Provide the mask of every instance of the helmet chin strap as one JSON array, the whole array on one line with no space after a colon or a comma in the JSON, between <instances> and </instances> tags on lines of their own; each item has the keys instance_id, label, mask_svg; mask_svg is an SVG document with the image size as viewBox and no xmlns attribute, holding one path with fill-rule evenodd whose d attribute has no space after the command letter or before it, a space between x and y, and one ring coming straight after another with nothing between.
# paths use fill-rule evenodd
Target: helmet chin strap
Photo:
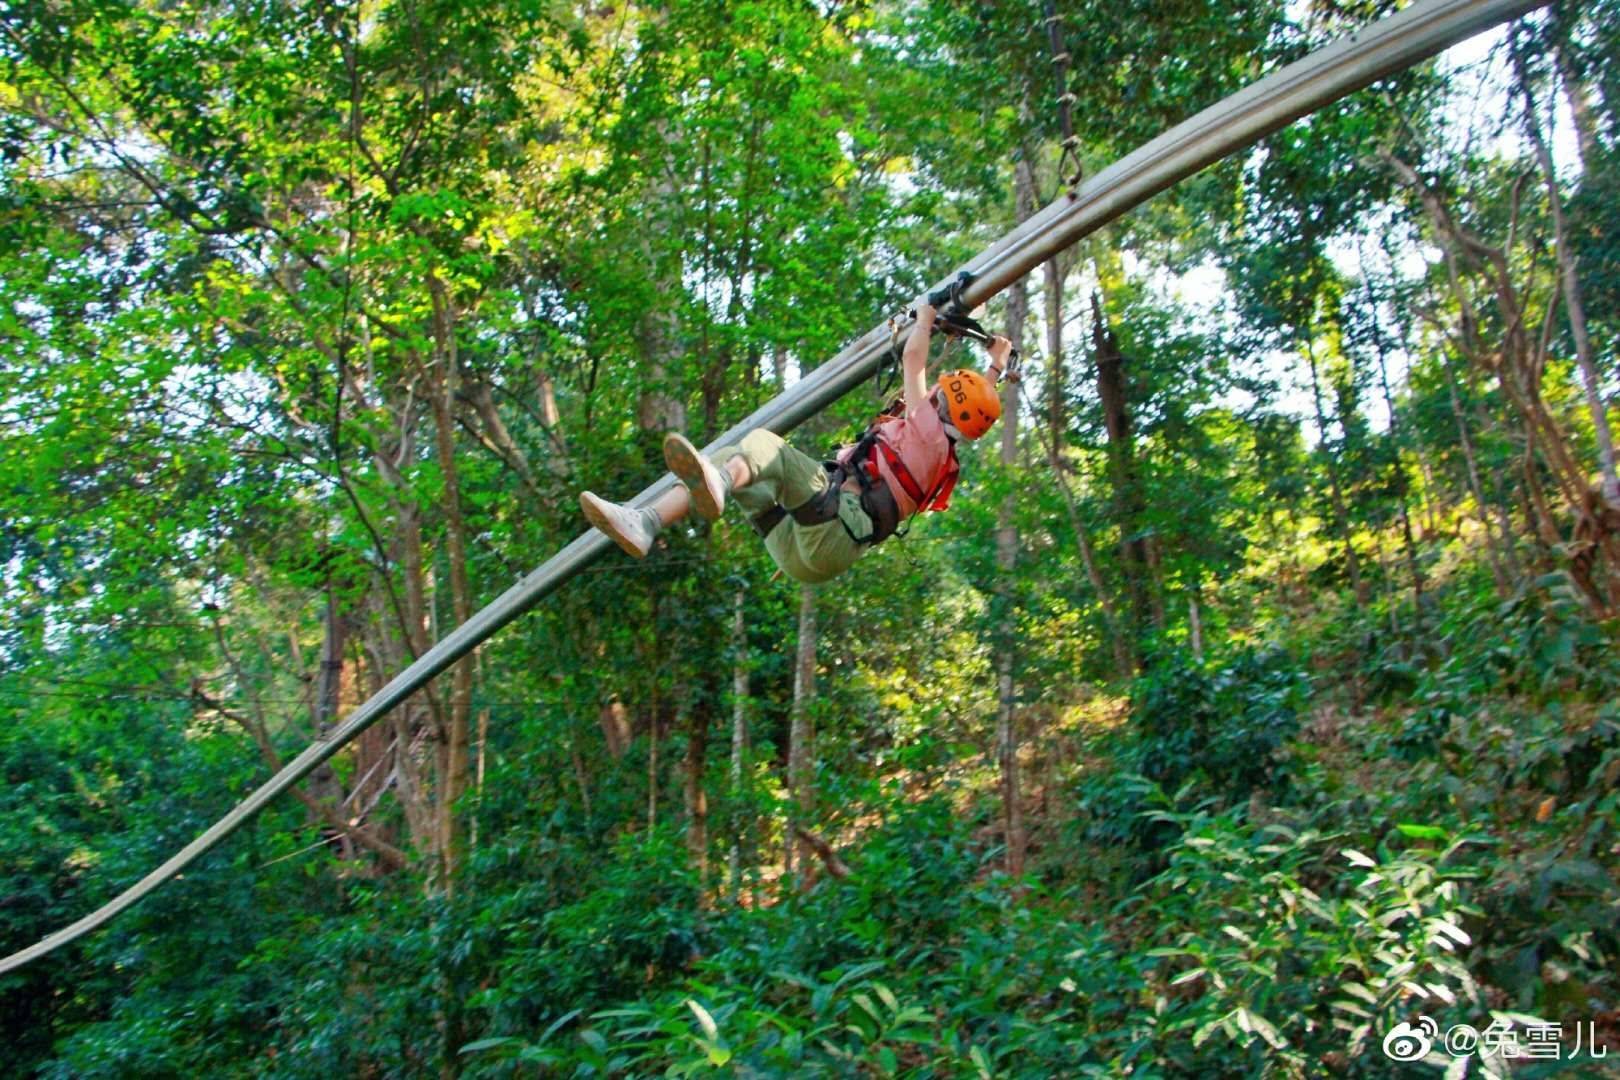
<instances>
[{"instance_id":1,"label":"helmet chin strap","mask_svg":"<svg viewBox=\"0 0 1620 1080\"><path fill-rule=\"evenodd\" d=\"M930 395L936 403L936 410L948 439L953 443L962 442L963 436L959 429L954 425L937 386Z\"/></svg>"}]
</instances>

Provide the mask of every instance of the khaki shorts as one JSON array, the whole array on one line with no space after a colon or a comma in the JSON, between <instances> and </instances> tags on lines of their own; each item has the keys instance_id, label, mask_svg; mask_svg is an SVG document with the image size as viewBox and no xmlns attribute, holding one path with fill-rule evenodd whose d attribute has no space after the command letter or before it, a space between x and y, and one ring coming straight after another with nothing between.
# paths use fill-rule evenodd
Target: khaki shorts
<instances>
[{"instance_id":1,"label":"khaki shorts","mask_svg":"<svg viewBox=\"0 0 1620 1080\"><path fill-rule=\"evenodd\" d=\"M788 515L765 538L766 549L782 572L803 583L822 583L846 571L870 546L854 539L871 535L872 523L853 492L842 492L837 519L812 526L802 525ZM753 480L748 486L737 490L730 497L750 518L777 504L791 511L826 491L829 476L821 463L786 444L777 434L764 429L754 429L735 446L723 447L710 457L719 466L739 455L748 463Z\"/></svg>"}]
</instances>

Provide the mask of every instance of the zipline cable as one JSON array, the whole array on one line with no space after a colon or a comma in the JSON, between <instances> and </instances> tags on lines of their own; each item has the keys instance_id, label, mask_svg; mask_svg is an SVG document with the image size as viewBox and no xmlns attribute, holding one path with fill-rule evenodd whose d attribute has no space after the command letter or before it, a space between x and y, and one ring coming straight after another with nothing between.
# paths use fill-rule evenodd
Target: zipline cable
<instances>
[{"instance_id":1,"label":"zipline cable","mask_svg":"<svg viewBox=\"0 0 1620 1080\"><path fill-rule=\"evenodd\" d=\"M970 308L983 303L1056 254L1178 181L1255 142L1276 129L1377 80L1404 69L1471 35L1545 5L1551 0L1419 0L1407 8L1325 46L1182 122L1086 180L1011 231L965 268L978 275L963 297ZM445 669L612 549L613 542L595 529L585 532L422 655L323 738L319 738L246 799L164 863L102 907L31 946L0 960L0 973L13 970L100 927L189 865ZM885 323L874 328L706 447L710 453L760 427L784 435L871 377L889 349L889 328ZM644 507L671 490L676 480L667 474L631 501Z\"/></svg>"}]
</instances>

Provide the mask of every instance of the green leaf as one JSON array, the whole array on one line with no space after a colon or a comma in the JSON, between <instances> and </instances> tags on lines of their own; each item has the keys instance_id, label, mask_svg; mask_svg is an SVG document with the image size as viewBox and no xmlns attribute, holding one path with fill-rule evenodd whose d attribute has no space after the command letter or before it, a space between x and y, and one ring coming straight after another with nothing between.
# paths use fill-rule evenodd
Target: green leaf
<instances>
[{"instance_id":1,"label":"green leaf","mask_svg":"<svg viewBox=\"0 0 1620 1080\"><path fill-rule=\"evenodd\" d=\"M1260 1014L1245 1010L1251 1028L1258 1033L1275 1049L1284 1049L1288 1044L1287 1040L1280 1034L1272 1023Z\"/></svg>"},{"instance_id":2,"label":"green leaf","mask_svg":"<svg viewBox=\"0 0 1620 1080\"><path fill-rule=\"evenodd\" d=\"M1378 996L1369 988L1362 984L1353 982L1341 984L1341 990L1370 1004L1377 1004Z\"/></svg>"},{"instance_id":3,"label":"green leaf","mask_svg":"<svg viewBox=\"0 0 1620 1080\"><path fill-rule=\"evenodd\" d=\"M695 1015L706 1037L711 1041L718 1039L718 1031L717 1026L712 1016L703 1006L693 999L688 998L684 1003Z\"/></svg>"},{"instance_id":4,"label":"green leaf","mask_svg":"<svg viewBox=\"0 0 1620 1080\"><path fill-rule=\"evenodd\" d=\"M1222 1026L1225 1016L1210 1020L1203 1024L1195 1031L1191 1040L1193 1047L1197 1048L1207 1041L1216 1030Z\"/></svg>"},{"instance_id":5,"label":"green leaf","mask_svg":"<svg viewBox=\"0 0 1620 1080\"><path fill-rule=\"evenodd\" d=\"M550 1024L536 1041L543 1044L555 1033L582 1013L584 1009L576 1008L564 1014Z\"/></svg>"}]
</instances>

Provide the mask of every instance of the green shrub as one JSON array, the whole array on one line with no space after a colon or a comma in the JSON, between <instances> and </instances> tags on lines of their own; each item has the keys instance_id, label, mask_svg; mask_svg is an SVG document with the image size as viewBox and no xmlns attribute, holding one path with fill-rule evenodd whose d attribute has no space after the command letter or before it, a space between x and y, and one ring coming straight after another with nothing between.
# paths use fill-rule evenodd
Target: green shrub
<instances>
[{"instance_id":1,"label":"green shrub","mask_svg":"<svg viewBox=\"0 0 1620 1080\"><path fill-rule=\"evenodd\" d=\"M1134 1021L1153 1038L1153 1060L1173 1075L1248 1076L1270 1069L1306 1074L1327 1059L1377 1066L1378 1038L1411 1012L1424 1012L1438 1021L1476 1019L1485 1012L1478 986L1458 954L1473 940L1463 924L1479 911L1465 902L1462 883L1479 875L1457 859L1469 838L1449 839L1442 829L1405 825L1396 844L1373 857L1349 845L1346 836L1320 833L1309 820L1251 826L1236 808L1219 815L1177 815L1181 839L1169 853L1169 866L1133 896L1131 908L1143 916L1150 1001Z\"/></svg>"},{"instance_id":2,"label":"green shrub","mask_svg":"<svg viewBox=\"0 0 1620 1080\"><path fill-rule=\"evenodd\" d=\"M1245 651L1220 664L1200 664L1181 652L1164 653L1132 687L1132 718L1124 729L1106 736L1101 747L1115 764L1112 770L1091 773L1083 780L1078 800L1087 837L1098 844L1129 843L1141 850L1157 850L1176 836L1170 818L1151 815L1150 790L1176 792L1175 804L1185 810L1206 799L1217 805L1232 805L1247 800L1256 789L1286 787L1289 763L1276 752L1296 730L1308 697L1309 683L1287 654L1279 650Z\"/></svg>"}]
</instances>

